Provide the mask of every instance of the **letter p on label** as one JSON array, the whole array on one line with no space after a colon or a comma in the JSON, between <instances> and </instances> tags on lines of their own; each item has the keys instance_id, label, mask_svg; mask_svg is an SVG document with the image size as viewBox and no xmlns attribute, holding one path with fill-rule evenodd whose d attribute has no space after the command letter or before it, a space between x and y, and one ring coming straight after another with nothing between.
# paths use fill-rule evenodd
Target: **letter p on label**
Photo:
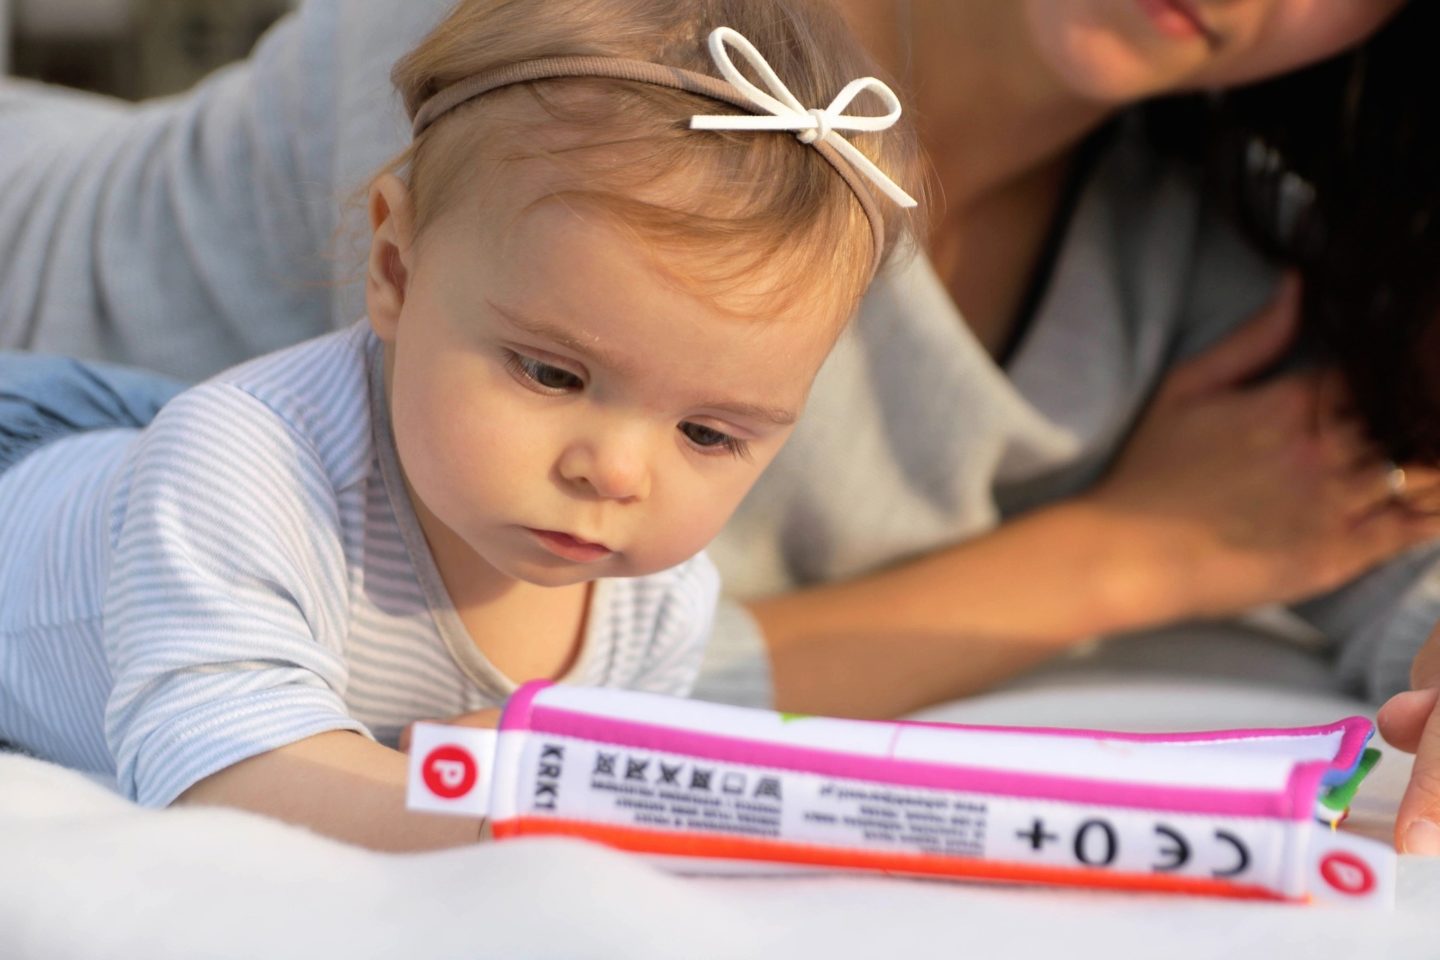
<instances>
[{"instance_id":1,"label":"letter p on label","mask_svg":"<svg viewBox=\"0 0 1440 960\"><path fill-rule=\"evenodd\" d=\"M407 809L474 817L488 816L497 732L490 730L417 722L412 730L407 791Z\"/></svg>"}]
</instances>

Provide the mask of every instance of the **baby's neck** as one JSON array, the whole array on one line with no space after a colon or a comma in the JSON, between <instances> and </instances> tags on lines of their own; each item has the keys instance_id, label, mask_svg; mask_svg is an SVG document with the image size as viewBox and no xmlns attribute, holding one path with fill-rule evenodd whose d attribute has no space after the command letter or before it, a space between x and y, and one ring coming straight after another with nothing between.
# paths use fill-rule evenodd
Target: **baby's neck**
<instances>
[{"instance_id":1,"label":"baby's neck","mask_svg":"<svg viewBox=\"0 0 1440 960\"><path fill-rule=\"evenodd\" d=\"M474 643L496 669L517 683L533 679L560 679L575 665L583 645L591 592L591 583L551 588L514 581L512 589L499 596L471 603L452 589L451 598L458 615Z\"/></svg>"},{"instance_id":2,"label":"baby's neck","mask_svg":"<svg viewBox=\"0 0 1440 960\"><path fill-rule=\"evenodd\" d=\"M561 679L575 663L583 644L591 591L589 582L560 587L542 587L515 579L496 569L435 517L412 494L411 501L450 601L475 646L497 670L517 684L532 679Z\"/></svg>"}]
</instances>

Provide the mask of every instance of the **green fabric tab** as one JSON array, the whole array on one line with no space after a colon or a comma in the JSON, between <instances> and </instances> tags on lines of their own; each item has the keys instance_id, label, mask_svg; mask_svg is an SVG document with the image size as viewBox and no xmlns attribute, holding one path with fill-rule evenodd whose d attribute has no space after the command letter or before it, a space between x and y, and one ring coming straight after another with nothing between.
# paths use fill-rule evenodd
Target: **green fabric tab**
<instances>
[{"instance_id":1,"label":"green fabric tab","mask_svg":"<svg viewBox=\"0 0 1440 960\"><path fill-rule=\"evenodd\" d=\"M1319 799L1321 805L1331 810L1344 811L1349 807L1360 785L1379 760L1380 750L1373 748L1366 748L1359 763L1351 777L1344 782L1328 789Z\"/></svg>"}]
</instances>

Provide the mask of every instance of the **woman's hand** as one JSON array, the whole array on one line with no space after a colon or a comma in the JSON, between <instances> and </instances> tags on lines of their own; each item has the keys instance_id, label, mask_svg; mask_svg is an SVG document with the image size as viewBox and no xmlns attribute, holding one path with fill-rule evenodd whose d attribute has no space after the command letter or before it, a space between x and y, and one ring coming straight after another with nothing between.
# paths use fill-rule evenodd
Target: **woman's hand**
<instances>
[{"instance_id":1,"label":"woman's hand","mask_svg":"<svg viewBox=\"0 0 1440 960\"><path fill-rule=\"evenodd\" d=\"M495 729L498 725L502 711L498 708L488 708L446 719L431 721L436 723L454 726L464 726L485 729ZM398 746L401 751L408 753L412 737L413 723L405 727L400 736Z\"/></svg>"},{"instance_id":2,"label":"woman's hand","mask_svg":"<svg viewBox=\"0 0 1440 960\"><path fill-rule=\"evenodd\" d=\"M1411 673L1412 690L1393 696L1379 711L1377 721L1381 734L1393 747L1416 754L1411 777L1396 817L1395 841L1397 849L1403 852L1427 855L1440 855L1440 626L1437 626L1413 662Z\"/></svg>"},{"instance_id":3,"label":"woman's hand","mask_svg":"<svg viewBox=\"0 0 1440 960\"><path fill-rule=\"evenodd\" d=\"M1342 382L1331 373L1309 372L1249 383L1283 355L1297 331L1298 282L1288 277L1275 301L1224 341L1176 369L1163 384L1113 470L1086 499L1114 518L1115 535L1136 538L1140 556L1153 558L1136 588L1150 595L1137 602L1158 604L1147 616L1158 620L1231 614L1262 603L1293 601L1333 588L1411 546L1440 534L1440 519L1409 510L1392 498L1390 466L1366 440L1362 424L1349 410ZM1440 483L1440 471L1407 466L1406 485L1412 490Z\"/></svg>"},{"instance_id":4,"label":"woman's hand","mask_svg":"<svg viewBox=\"0 0 1440 960\"><path fill-rule=\"evenodd\" d=\"M1421 501L1440 480L1437 470L1406 469L1405 494L1417 510L1395 501L1388 467L1367 443L1334 376L1304 373L1251 386L1292 344L1297 324L1298 287L1290 280L1274 303L1226 340L1180 367L1166 380L1110 474L1092 491L1029 511L980 536L850 580L825 583L755 601L749 607L768 645L776 706L794 712L887 718L986 688L1086 639L1168 623L1191 616L1232 614L1263 603L1293 600L1331 588L1408 546L1440 534L1440 519L1420 515Z\"/></svg>"}]
</instances>

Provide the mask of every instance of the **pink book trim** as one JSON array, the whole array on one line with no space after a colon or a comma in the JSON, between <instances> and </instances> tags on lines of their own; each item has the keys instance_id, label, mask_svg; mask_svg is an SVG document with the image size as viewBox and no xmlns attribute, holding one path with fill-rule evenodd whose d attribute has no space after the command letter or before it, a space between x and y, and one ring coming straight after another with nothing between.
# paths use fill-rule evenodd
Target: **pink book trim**
<instances>
[{"instance_id":1,"label":"pink book trim","mask_svg":"<svg viewBox=\"0 0 1440 960\"><path fill-rule=\"evenodd\" d=\"M536 699L547 684L525 684L510 698L501 721L501 731L522 730L568 735L653 750L668 750L700 757L884 783L1005 796L1032 797L1137 809L1303 820L1311 817L1321 779L1334 764L1323 762L1297 764L1283 791L1227 790L1210 787L1164 787L998 770L879 757L863 757L806 747L791 747L603 717L537 704ZM1157 738L1150 734L1129 734L1129 738ZM1205 738L1221 738L1226 734L1199 734ZM1316 733L1333 730L1334 726L1315 728ZM1162 734L1160 738L1176 739L1175 735ZM1110 735L1066 733L1062 735Z\"/></svg>"},{"instance_id":2,"label":"pink book trim","mask_svg":"<svg viewBox=\"0 0 1440 960\"><path fill-rule=\"evenodd\" d=\"M531 730L653 750L670 751L703 758L876 782L982 794L1055 799L1120 807L1188 812L1213 812L1227 815L1302 819L1313 811L1299 803L1291 789L1280 793L1159 787L1050 776L878 757L868 757L739 739L577 713L539 705L531 713Z\"/></svg>"},{"instance_id":3,"label":"pink book trim","mask_svg":"<svg viewBox=\"0 0 1440 960\"><path fill-rule=\"evenodd\" d=\"M1291 728L1257 728L1194 732L1146 733L1107 731L1078 728L1064 728L955 724L930 721L891 721L899 726L919 726L946 729L959 728L985 732L1027 734L1040 733L1053 736L1158 743L1232 742L1246 740L1321 736L1342 732L1340 747L1332 761L1323 762L1325 778L1342 783L1353 771L1373 734L1373 725L1365 717L1351 716L1327 725Z\"/></svg>"},{"instance_id":4,"label":"pink book trim","mask_svg":"<svg viewBox=\"0 0 1440 960\"><path fill-rule=\"evenodd\" d=\"M545 689L554 685L550 680L536 680L523 683L508 699L503 707L498 730L502 732L527 730L531 728L531 720L535 698Z\"/></svg>"},{"instance_id":5,"label":"pink book trim","mask_svg":"<svg viewBox=\"0 0 1440 960\"><path fill-rule=\"evenodd\" d=\"M900 720L891 722L903 726L917 726L950 729L958 728L986 732L1027 734L1036 733L1059 736L1160 743L1184 743L1230 741L1324 735L1343 731L1341 748L1335 762L1340 765L1356 762L1369 738L1371 725L1364 717L1352 716L1327 725L1278 729L1260 728L1189 732L1148 733L1069 728L958 724L929 721Z\"/></svg>"},{"instance_id":6,"label":"pink book trim","mask_svg":"<svg viewBox=\"0 0 1440 960\"><path fill-rule=\"evenodd\" d=\"M1284 789L1276 792L1152 786L1073 777L1051 776L883 757L868 757L811 748L787 746L605 717L537 704L536 699L551 683L540 681L524 684L508 701L500 723L501 732L530 730L649 749L673 751L712 759L885 783L1004 796L1043 798L1127 808L1305 820L1312 816L1315 797L1327 772L1352 767L1369 738L1370 724L1356 716L1329 725L1289 730L1262 729L1171 734L1117 733L1071 729L965 726L977 730L1157 742L1187 742L1252 739L1262 737L1329 734L1343 729L1341 746L1334 760L1297 763ZM950 724L909 722L913 725L953 728Z\"/></svg>"}]
</instances>

